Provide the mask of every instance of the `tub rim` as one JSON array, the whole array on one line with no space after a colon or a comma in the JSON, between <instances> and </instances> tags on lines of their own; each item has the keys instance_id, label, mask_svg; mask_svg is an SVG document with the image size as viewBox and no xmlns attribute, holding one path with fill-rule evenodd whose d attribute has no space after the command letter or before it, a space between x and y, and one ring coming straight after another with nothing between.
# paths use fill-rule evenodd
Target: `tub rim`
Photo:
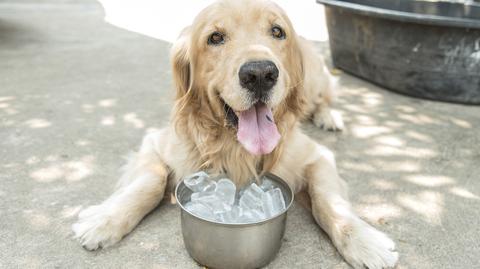
<instances>
[{"instance_id":1,"label":"tub rim","mask_svg":"<svg viewBox=\"0 0 480 269\"><path fill-rule=\"evenodd\" d=\"M388 9L344 1L334 0L316 0L317 3L332 7L350 11L358 14L381 18L407 22L432 25L443 26L480 29L480 20L436 15L422 14ZM480 5L474 4L470 4L470 6L480 9Z\"/></svg>"}]
</instances>

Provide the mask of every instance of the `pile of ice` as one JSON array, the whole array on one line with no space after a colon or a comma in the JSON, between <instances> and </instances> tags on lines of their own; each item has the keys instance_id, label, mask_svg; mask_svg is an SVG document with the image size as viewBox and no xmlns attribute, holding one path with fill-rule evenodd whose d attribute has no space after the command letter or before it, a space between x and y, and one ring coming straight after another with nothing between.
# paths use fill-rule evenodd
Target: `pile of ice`
<instances>
[{"instance_id":1,"label":"pile of ice","mask_svg":"<svg viewBox=\"0 0 480 269\"><path fill-rule=\"evenodd\" d=\"M215 181L209 178L209 175L204 172L199 172L189 176L184 179L184 183L192 192L190 199L184 206L186 210L200 217L210 220L223 223L248 223L260 221L272 217L285 210L286 206L282 192L271 180L264 178L260 186L254 183L237 192L236 186L231 180L224 178Z\"/></svg>"}]
</instances>

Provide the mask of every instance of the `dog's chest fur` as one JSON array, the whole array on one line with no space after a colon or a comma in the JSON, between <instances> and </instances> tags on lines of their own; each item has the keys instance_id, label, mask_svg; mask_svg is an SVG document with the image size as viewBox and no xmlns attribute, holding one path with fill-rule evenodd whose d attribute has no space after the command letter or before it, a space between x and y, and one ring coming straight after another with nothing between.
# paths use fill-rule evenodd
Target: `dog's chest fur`
<instances>
[{"instance_id":1,"label":"dog's chest fur","mask_svg":"<svg viewBox=\"0 0 480 269\"><path fill-rule=\"evenodd\" d=\"M225 134L219 137L213 138L201 137L195 137L193 140L186 137L179 137L178 143L175 148L175 151L181 151L182 154L175 154L179 159L169 161L169 165L175 174L176 181L189 174L201 170L213 175L225 174L237 184L241 186L246 184L255 178L261 172L265 158L254 156L250 154L235 140Z\"/></svg>"}]
</instances>

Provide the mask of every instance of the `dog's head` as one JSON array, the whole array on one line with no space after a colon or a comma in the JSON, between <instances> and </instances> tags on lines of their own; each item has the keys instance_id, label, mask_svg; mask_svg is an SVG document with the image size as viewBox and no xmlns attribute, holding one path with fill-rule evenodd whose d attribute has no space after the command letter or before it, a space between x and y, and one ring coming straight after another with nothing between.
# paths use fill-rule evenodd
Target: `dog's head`
<instances>
[{"instance_id":1,"label":"dog's head","mask_svg":"<svg viewBox=\"0 0 480 269\"><path fill-rule=\"evenodd\" d=\"M204 9L195 19L192 25L185 30L172 48L172 63L177 92L177 101L181 103L182 109L188 109L195 114L198 120L207 119L220 125L224 128L236 130L237 139L249 152L255 155L268 154L275 148L281 138L282 128L277 128L277 124L283 120L287 114L296 115L301 114L303 95L300 89L303 78L302 58L298 42L298 38L288 18L282 9L272 2L257 0L240 1L232 0L222 0Z\"/></svg>"}]
</instances>

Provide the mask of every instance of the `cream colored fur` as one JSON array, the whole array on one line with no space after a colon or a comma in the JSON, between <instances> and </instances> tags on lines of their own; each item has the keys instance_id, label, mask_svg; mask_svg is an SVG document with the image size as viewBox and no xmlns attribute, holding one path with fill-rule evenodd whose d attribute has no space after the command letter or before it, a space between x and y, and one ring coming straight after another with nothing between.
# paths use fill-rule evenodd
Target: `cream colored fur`
<instances>
[{"instance_id":1,"label":"cream colored fur","mask_svg":"<svg viewBox=\"0 0 480 269\"><path fill-rule=\"evenodd\" d=\"M73 231L83 246L90 250L113 245L132 230L162 199L168 186L173 186L184 176L199 170L205 170L210 173L227 173L238 185L242 185L264 172L272 172L285 179L296 192L306 190L310 196L313 216L322 229L329 235L333 243L346 260L356 268L381 268L392 267L396 264L398 256L393 243L388 237L362 220L354 213L348 200L346 184L338 175L333 154L326 148L318 144L302 133L299 127L299 121L312 115L315 123L329 129L338 129L342 127L341 120L332 115L330 108L334 93L327 69L310 44L296 35L285 13L277 6L268 1L254 0L223 0L207 8L199 14L191 26L185 30L172 49L172 65L177 94L170 125L158 132L149 134L144 138L138 153L131 157L114 193L101 204L87 208L80 213L78 222L73 225ZM246 109L250 105L245 97L245 89L240 88L237 76L239 66L246 61L259 58L272 60L279 68L280 76L268 104L272 109L282 140L272 153L260 157L249 154L236 140L236 129L227 122L223 101L236 110ZM229 34L224 46L213 47L206 44L207 37L213 30L222 30ZM281 25L287 34L286 40L274 40L267 33L272 24Z\"/></svg>"}]
</instances>

